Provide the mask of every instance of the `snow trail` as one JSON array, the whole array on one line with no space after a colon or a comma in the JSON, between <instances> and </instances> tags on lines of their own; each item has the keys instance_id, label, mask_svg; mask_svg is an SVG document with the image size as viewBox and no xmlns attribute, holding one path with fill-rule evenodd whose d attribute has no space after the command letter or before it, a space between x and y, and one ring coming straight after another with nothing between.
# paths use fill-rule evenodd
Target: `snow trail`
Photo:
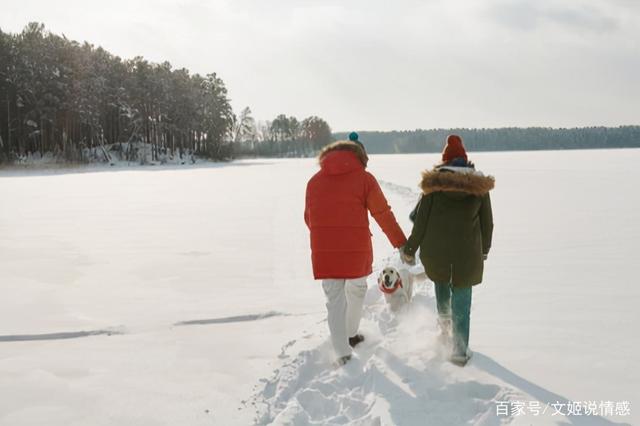
<instances>
[{"instance_id":1,"label":"snow trail","mask_svg":"<svg viewBox=\"0 0 640 426\"><path fill-rule=\"evenodd\" d=\"M285 344L279 357L284 363L268 378L264 378L249 402L245 401L244 406L250 405L256 409L255 425L441 425L550 425L624 425L628 423L616 423L599 416L566 416L553 414L551 409L539 416L497 416L497 402L516 403L538 401L542 407L568 403L567 399L513 373L485 354L476 351L466 367L460 368L448 362L446 354L437 341L435 302L432 284L424 279L416 284L416 292L410 305L397 315L391 313L376 285L374 272L369 280L361 329L367 340L354 351L355 357L342 368L333 367L334 357L326 329L320 336L303 336L310 341L293 340ZM295 357L287 354L299 350Z\"/></svg>"},{"instance_id":2,"label":"snow trail","mask_svg":"<svg viewBox=\"0 0 640 426\"><path fill-rule=\"evenodd\" d=\"M364 425L387 424L498 424L493 401L523 396L508 386L485 382L474 377L483 375L473 367L473 358L464 370L447 363L446 358L436 343L437 334L431 289L424 280L416 285L416 294L410 306L396 317L388 309L375 284L375 273L369 281L369 288L365 302L366 307L361 328L367 340L355 349L355 358L343 368L335 369L331 367L333 353L326 338L318 347L301 351L291 360L275 371L273 377L263 380L264 387L254 398L259 407L256 423L260 425L273 424Z\"/></svg>"}]
</instances>

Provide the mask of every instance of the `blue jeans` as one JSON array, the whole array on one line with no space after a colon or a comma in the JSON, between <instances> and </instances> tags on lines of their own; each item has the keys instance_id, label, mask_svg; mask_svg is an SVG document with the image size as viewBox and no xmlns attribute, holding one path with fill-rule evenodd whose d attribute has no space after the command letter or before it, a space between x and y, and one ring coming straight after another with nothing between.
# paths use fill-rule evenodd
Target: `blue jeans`
<instances>
[{"instance_id":1,"label":"blue jeans","mask_svg":"<svg viewBox=\"0 0 640 426\"><path fill-rule=\"evenodd\" d=\"M462 355L466 353L469 341L470 325L470 311L472 296L472 287L454 287L449 283L435 283L435 290L438 315L442 318L452 320L453 353L457 355Z\"/></svg>"}]
</instances>

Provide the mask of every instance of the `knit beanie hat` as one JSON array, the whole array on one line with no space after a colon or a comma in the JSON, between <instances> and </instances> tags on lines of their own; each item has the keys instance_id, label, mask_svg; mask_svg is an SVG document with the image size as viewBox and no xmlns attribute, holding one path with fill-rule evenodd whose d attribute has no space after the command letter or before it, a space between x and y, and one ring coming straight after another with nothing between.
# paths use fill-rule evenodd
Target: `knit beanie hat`
<instances>
[{"instance_id":1,"label":"knit beanie hat","mask_svg":"<svg viewBox=\"0 0 640 426\"><path fill-rule=\"evenodd\" d=\"M449 162L456 158L464 158L465 162L467 160L467 156L461 137L457 135L453 134L447 137L445 146L442 155L442 160L445 164Z\"/></svg>"}]
</instances>

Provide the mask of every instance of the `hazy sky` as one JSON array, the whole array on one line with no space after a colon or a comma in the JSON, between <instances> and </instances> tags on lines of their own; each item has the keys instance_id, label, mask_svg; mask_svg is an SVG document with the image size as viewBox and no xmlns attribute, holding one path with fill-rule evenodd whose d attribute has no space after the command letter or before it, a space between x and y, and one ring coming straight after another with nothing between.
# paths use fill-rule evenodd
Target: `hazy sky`
<instances>
[{"instance_id":1,"label":"hazy sky","mask_svg":"<svg viewBox=\"0 0 640 426\"><path fill-rule=\"evenodd\" d=\"M270 119L280 113L300 117L315 115L325 118L335 131L408 129L441 127L570 126L640 124L640 1L636 0L322 0L184 0L125 0L97 1L1 0L0 27L5 32L18 32L30 21L44 22L48 29L79 41L86 40L124 58L141 55L155 62L168 60L176 67L202 73L216 72L225 80L235 111L249 105L257 119Z\"/></svg>"}]
</instances>

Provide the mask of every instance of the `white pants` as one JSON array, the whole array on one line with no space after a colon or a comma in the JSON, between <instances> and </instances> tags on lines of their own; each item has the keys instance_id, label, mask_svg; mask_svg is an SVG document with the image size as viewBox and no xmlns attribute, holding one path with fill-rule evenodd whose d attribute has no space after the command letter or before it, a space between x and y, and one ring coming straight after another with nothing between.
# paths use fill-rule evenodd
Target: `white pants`
<instances>
[{"instance_id":1,"label":"white pants","mask_svg":"<svg viewBox=\"0 0 640 426\"><path fill-rule=\"evenodd\" d=\"M351 354L351 348L348 343L348 338L353 336L357 333L361 318L364 299L367 289L366 277L352 279L326 279L322 281L323 289L327 298L328 323L330 331L332 343L338 357L345 356Z\"/></svg>"}]
</instances>

